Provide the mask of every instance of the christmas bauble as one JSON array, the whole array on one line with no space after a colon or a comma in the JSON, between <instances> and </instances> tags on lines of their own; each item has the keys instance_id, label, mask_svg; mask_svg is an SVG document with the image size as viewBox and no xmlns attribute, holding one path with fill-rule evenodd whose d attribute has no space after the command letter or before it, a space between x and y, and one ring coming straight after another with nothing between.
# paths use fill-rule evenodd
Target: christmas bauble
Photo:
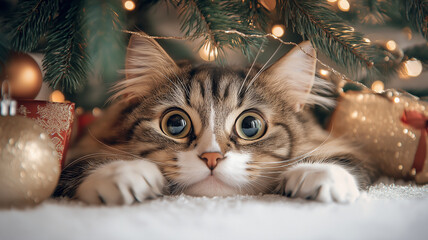
<instances>
[{"instance_id":1,"label":"christmas bauble","mask_svg":"<svg viewBox=\"0 0 428 240\"><path fill-rule=\"evenodd\" d=\"M6 63L5 66L0 75L0 81L4 81L6 79L9 81L12 92L12 97L15 99L34 99L40 91L42 84L42 73L38 64L32 57L27 54L23 53L12 53Z\"/></svg>"},{"instance_id":2,"label":"christmas bauble","mask_svg":"<svg viewBox=\"0 0 428 240\"><path fill-rule=\"evenodd\" d=\"M428 119L428 103L421 101L416 98L409 95L392 90L388 90L381 94L365 91L349 91L342 94L339 100L338 105L334 113L330 124L330 128L333 134L337 136L344 136L350 139L360 147L362 151L368 154L370 161L374 161L382 174L391 177L409 180L413 180L417 183L422 184L428 183L428 147L427 143Z\"/></svg>"},{"instance_id":3,"label":"christmas bauble","mask_svg":"<svg viewBox=\"0 0 428 240\"><path fill-rule=\"evenodd\" d=\"M57 184L60 172L60 167L56 150L48 134L32 120L19 116L8 116L4 117L0 117L0 207L21 206L34 205L49 197L52 193Z\"/></svg>"}]
</instances>

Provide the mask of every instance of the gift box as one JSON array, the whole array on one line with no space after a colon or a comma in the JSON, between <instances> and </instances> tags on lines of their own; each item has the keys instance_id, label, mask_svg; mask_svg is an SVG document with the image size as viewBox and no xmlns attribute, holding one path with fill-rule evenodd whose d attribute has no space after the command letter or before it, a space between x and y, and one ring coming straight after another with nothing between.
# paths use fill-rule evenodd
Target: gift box
<instances>
[{"instance_id":1,"label":"gift box","mask_svg":"<svg viewBox=\"0 0 428 240\"><path fill-rule=\"evenodd\" d=\"M74 110L75 106L74 103L62 103L28 100L19 100L17 107L17 114L32 119L49 134L56 148L61 166L64 166L64 162L70 139L74 117Z\"/></svg>"},{"instance_id":2,"label":"gift box","mask_svg":"<svg viewBox=\"0 0 428 240\"><path fill-rule=\"evenodd\" d=\"M422 101L415 97L405 93L401 93L394 90L389 90L381 94L366 90L364 91L348 91L340 96L337 107L330 122L330 129L333 135L341 137L345 137L353 141L361 150L369 155L371 161L376 161L376 164L382 174L395 178L413 180L417 183L421 184L428 183L428 170L427 143L426 139L427 137L428 103Z\"/></svg>"}]
</instances>

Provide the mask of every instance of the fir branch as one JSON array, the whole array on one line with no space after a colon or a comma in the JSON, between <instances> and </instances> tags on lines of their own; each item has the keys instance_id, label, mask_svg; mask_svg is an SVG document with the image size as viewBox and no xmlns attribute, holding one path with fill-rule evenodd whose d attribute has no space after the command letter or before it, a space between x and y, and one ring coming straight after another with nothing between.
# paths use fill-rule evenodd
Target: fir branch
<instances>
[{"instance_id":1,"label":"fir branch","mask_svg":"<svg viewBox=\"0 0 428 240\"><path fill-rule=\"evenodd\" d=\"M171 2L179 9L179 16L182 22L181 29L185 34L192 39L196 39L200 37L204 37L206 42L208 42L219 51L220 59L222 59L222 55L224 55L224 47L232 48L239 47L244 54L251 57L251 46L260 47L264 40L260 38L246 38L236 34L225 34L223 30L236 30L248 34L262 34L263 32L258 30L247 21L241 21L240 17L242 6L231 6L228 1L210 0L180 0Z\"/></svg>"},{"instance_id":2,"label":"fir branch","mask_svg":"<svg viewBox=\"0 0 428 240\"><path fill-rule=\"evenodd\" d=\"M309 39L313 45L337 63L347 67L357 73L360 67L371 68L376 61L381 61L385 56L383 52L368 42L365 41L363 35L357 32L350 26L344 23L344 20L337 16L335 12L327 8L327 2L320 0L279 0L277 4L285 22L286 26L292 27L296 31L305 38Z\"/></svg>"},{"instance_id":3,"label":"fir branch","mask_svg":"<svg viewBox=\"0 0 428 240\"><path fill-rule=\"evenodd\" d=\"M404 12L406 19L410 22L411 26L417 30L420 33L428 40L428 0L406 0L404 1L403 1L405 12Z\"/></svg>"},{"instance_id":4,"label":"fir branch","mask_svg":"<svg viewBox=\"0 0 428 240\"><path fill-rule=\"evenodd\" d=\"M81 27L83 12L83 0L78 1L63 2L59 12L59 16L55 19L54 23L47 37L47 42L46 53L43 62L43 67L46 72L45 77L45 81L49 82L50 86L54 88L60 88L69 92L75 91L82 85L87 73L88 58L85 52L86 43L81 33Z\"/></svg>"},{"instance_id":5,"label":"fir branch","mask_svg":"<svg viewBox=\"0 0 428 240\"><path fill-rule=\"evenodd\" d=\"M91 1L86 1L85 7L84 24L84 30L88 45L86 51L90 59L92 70L99 75L106 81L117 80L117 70L123 68L126 46L124 36L121 31L123 28L123 17L124 15L123 8L120 1L114 0L93 0Z\"/></svg>"},{"instance_id":6,"label":"fir branch","mask_svg":"<svg viewBox=\"0 0 428 240\"><path fill-rule=\"evenodd\" d=\"M9 56L10 50L10 45L8 40L6 36L2 33L0 33L0 73L1 73L5 63L7 60ZM0 79L1 82L4 79Z\"/></svg>"},{"instance_id":7,"label":"fir branch","mask_svg":"<svg viewBox=\"0 0 428 240\"><path fill-rule=\"evenodd\" d=\"M10 36L13 49L17 51L29 52L35 49L40 39L46 32L48 28L59 8L59 0L28 0L24 1L20 1L16 10L11 15L9 21L10 21L9 25L11 36Z\"/></svg>"}]
</instances>

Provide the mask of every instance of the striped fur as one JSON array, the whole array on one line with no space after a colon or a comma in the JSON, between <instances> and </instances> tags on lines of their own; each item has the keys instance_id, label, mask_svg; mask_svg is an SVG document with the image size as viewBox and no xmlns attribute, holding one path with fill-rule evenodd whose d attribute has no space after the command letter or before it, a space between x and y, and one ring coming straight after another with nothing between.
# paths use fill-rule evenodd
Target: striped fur
<instances>
[{"instance_id":1,"label":"striped fur","mask_svg":"<svg viewBox=\"0 0 428 240\"><path fill-rule=\"evenodd\" d=\"M71 150L68 163L63 172L54 196L65 196L82 199L76 192L81 184L104 165L117 161L144 160L155 164L167 181L163 191L170 194L184 193L209 196L239 194L276 193L286 194L287 170L299 164L333 164L341 166L354 177L360 188L364 188L376 177L376 172L368 159L343 139L335 139L322 129L311 115L311 106L318 104L328 107L333 104L332 100L319 96L329 91L329 85L314 77L315 61L296 49L269 68L236 69L207 65L193 67L189 65L178 67L154 41L143 38L132 37L128 53L127 79L117 85L115 99L116 103L94 124L90 127L87 134ZM162 132L160 124L164 112L172 108L181 109L190 117L192 124L192 131L185 139L173 139ZM241 139L237 134L234 126L239 115L250 109L256 111L264 118L267 124L266 133L259 139L252 141ZM202 153L213 150L221 152L225 157L212 173L198 156ZM307 42L300 46L314 56L316 52Z\"/></svg>"}]
</instances>

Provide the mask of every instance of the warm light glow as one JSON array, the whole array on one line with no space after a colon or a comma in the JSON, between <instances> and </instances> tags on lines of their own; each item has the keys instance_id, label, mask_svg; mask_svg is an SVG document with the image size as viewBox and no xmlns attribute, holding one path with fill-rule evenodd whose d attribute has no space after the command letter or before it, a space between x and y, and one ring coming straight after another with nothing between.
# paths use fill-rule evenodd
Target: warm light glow
<instances>
[{"instance_id":1,"label":"warm light glow","mask_svg":"<svg viewBox=\"0 0 428 240\"><path fill-rule=\"evenodd\" d=\"M65 97L61 91L57 90L53 91L50 95L49 100L52 102L63 102L65 101Z\"/></svg>"},{"instance_id":2,"label":"warm light glow","mask_svg":"<svg viewBox=\"0 0 428 240\"><path fill-rule=\"evenodd\" d=\"M102 110L100 108L97 107L93 108L92 113L92 114L94 117L98 117L102 114Z\"/></svg>"},{"instance_id":3,"label":"warm light glow","mask_svg":"<svg viewBox=\"0 0 428 240\"><path fill-rule=\"evenodd\" d=\"M394 51L396 49L397 45L395 41L391 40L390 40L386 42L385 47L390 51Z\"/></svg>"},{"instance_id":4,"label":"warm light glow","mask_svg":"<svg viewBox=\"0 0 428 240\"><path fill-rule=\"evenodd\" d=\"M329 71L324 69L320 69L319 73L321 73L319 74L323 76L327 76L331 73Z\"/></svg>"},{"instance_id":5,"label":"warm light glow","mask_svg":"<svg viewBox=\"0 0 428 240\"><path fill-rule=\"evenodd\" d=\"M134 10L136 6L134 2L130 0L128 0L123 3L125 4L123 4L125 9L129 11L130 11Z\"/></svg>"},{"instance_id":6,"label":"warm light glow","mask_svg":"<svg viewBox=\"0 0 428 240\"><path fill-rule=\"evenodd\" d=\"M282 37L284 34L285 33L285 29L284 25L280 25L279 24L275 25L272 28L272 34L276 36L277 37Z\"/></svg>"},{"instance_id":7,"label":"warm light glow","mask_svg":"<svg viewBox=\"0 0 428 240\"><path fill-rule=\"evenodd\" d=\"M81 107L77 107L75 110L75 114L78 116L80 116L84 113L84 109Z\"/></svg>"},{"instance_id":8,"label":"warm light glow","mask_svg":"<svg viewBox=\"0 0 428 240\"><path fill-rule=\"evenodd\" d=\"M393 100L395 103L399 103L400 102L400 98L398 97L394 97Z\"/></svg>"},{"instance_id":9,"label":"warm light glow","mask_svg":"<svg viewBox=\"0 0 428 240\"><path fill-rule=\"evenodd\" d=\"M346 12L348 12L350 9L350 5L348 1L346 0L339 0L338 3L338 7L341 11Z\"/></svg>"},{"instance_id":10,"label":"warm light glow","mask_svg":"<svg viewBox=\"0 0 428 240\"><path fill-rule=\"evenodd\" d=\"M204 44L199 51L199 54L202 59L206 61L214 61L218 54L218 52L217 48L211 45L212 44L208 42Z\"/></svg>"},{"instance_id":11,"label":"warm light glow","mask_svg":"<svg viewBox=\"0 0 428 240\"><path fill-rule=\"evenodd\" d=\"M338 0L327 0L328 2L333 3L337 1Z\"/></svg>"},{"instance_id":12,"label":"warm light glow","mask_svg":"<svg viewBox=\"0 0 428 240\"><path fill-rule=\"evenodd\" d=\"M412 77L416 77L420 75L423 69L422 63L418 60L413 58L404 62L404 68L405 76Z\"/></svg>"},{"instance_id":13,"label":"warm light glow","mask_svg":"<svg viewBox=\"0 0 428 240\"><path fill-rule=\"evenodd\" d=\"M363 38L363 39L365 42L370 43L372 41L368 38Z\"/></svg>"},{"instance_id":14,"label":"warm light glow","mask_svg":"<svg viewBox=\"0 0 428 240\"><path fill-rule=\"evenodd\" d=\"M374 81L371 86L371 88L373 91L378 92L378 93L383 92L384 88L384 83L382 81L376 80L378 81Z\"/></svg>"}]
</instances>

